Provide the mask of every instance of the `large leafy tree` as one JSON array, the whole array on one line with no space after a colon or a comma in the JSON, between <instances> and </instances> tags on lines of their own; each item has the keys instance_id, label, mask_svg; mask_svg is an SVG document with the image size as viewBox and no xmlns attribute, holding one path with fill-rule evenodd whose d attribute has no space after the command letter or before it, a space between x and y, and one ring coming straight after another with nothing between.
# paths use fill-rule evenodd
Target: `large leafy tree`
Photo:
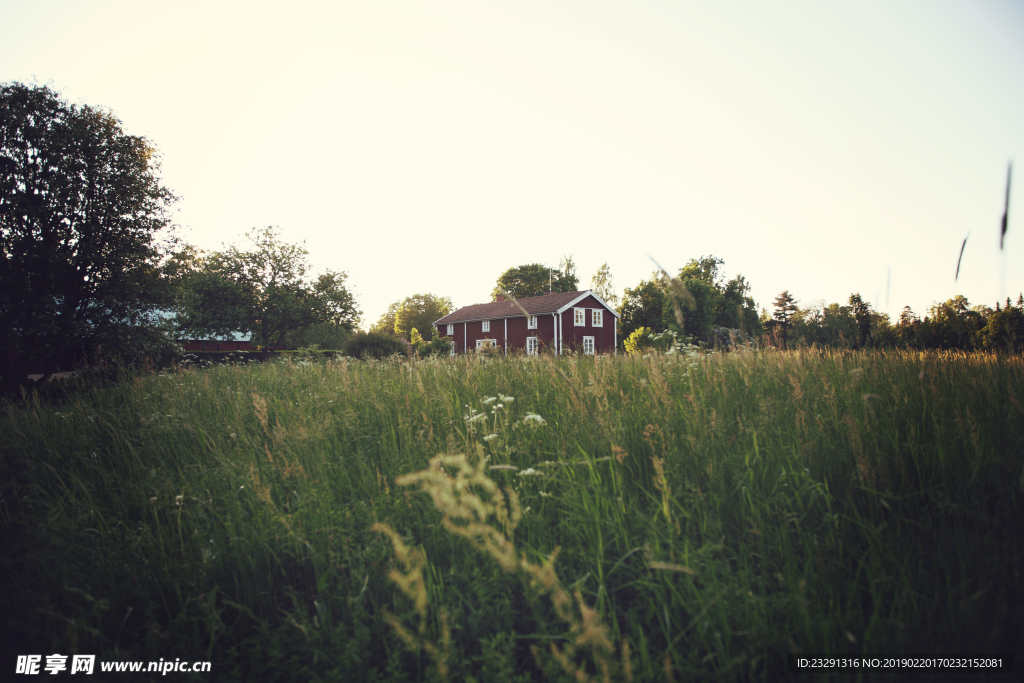
<instances>
[{"instance_id":1,"label":"large leafy tree","mask_svg":"<svg viewBox=\"0 0 1024 683\"><path fill-rule=\"evenodd\" d=\"M576 268L571 255L562 258L557 269L537 263L523 265L509 269L500 275L491 296L496 298L503 290L515 298L523 298L542 294L550 289L555 292L570 292L578 290L579 280L575 273Z\"/></svg>"},{"instance_id":2,"label":"large leafy tree","mask_svg":"<svg viewBox=\"0 0 1024 683\"><path fill-rule=\"evenodd\" d=\"M370 333L395 335L395 324L398 310L403 301L398 301L389 305L387 311L373 324L369 328Z\"/></svg>"},{"instance_id":3,"label":"large leafy tree","mask_svg":"<svg viewBox=\"0 0 1024 683\"><path fill-rule=\"evenodd\" d=\"M49 88L12 83L0 85L0 348L5 352L0 367L0 380L7 393L33 384L27 377L35 366L44 374L35 384L46 382L67 350L102 340L108 351L127 341L128 347L160 342L158 309L167 303L169 292L159 267L163 235L169 236L169 207L176 198L160 183L158 157L147 139L126 134L113 113L95 107L70 105Z\"/></svg>"},{"instance_id":4,"label":"large leafy tree","mask_svg":"<svg viewBox=\"0 0 1024 683\"><path fill-rule=\"evenodd\" d=\"M723 266L725 260L711 255L693 259L681 268L671 288L666 288L666 301L662 311L662 327L709 342L716 338L715 328L727 328L753 335L758 333L761 327L755 303L750 295L750 285L741 274L726 282ZM676 317L676 304L683 321L681 326ZM676 303L669 298L677 292L686 294L682 298L676 293Z\"/></svg>"},{"instance_id":5,"label":"large leafy tree","mask_svg":"<svg viewBox=\"0 0 1024 683\"><path fill-rule=\"evenodd\" d=\"M411 342L412 338L412 330L416 329L422 338L428 342L432 340L434 333L433 322L451 313L454 308L452 300L448 297L441 297L429 294L417 294L406 298L397 306L393 331L396 335Z\"/></svg>"},{"instance_id":6,"label":"large leafy tree","mask_svg":"<svg viewBox=\"0 0 1024 683\"><path fill-rule=\"evenodd\" d=\"M637 329L644 327L656 332L663 332L665 328L662 317L666 294L655 273L650 280L643 280L632 288L625 288L622 300L618 310L620 316L619 323L619 338L624 340L629 338Z\"/></svg>"},{"instance_id":7,"label":"large leafy tree","mask_svg":"<svg viewBox=\"0 0 1024 683\"><path fill-rule=\"evenodd\" d=\"M204 335L223 336L235 331L252 332L255 342L263 347L265 356L272 348L279 346L289 333L303 330L312 325L331 323L349 332L358 324L360 313L351 294L345 286L347 274L328 270L314 279L306 278L309 267L306 249L299 245L283 243L272 226L247 234L252 244L246 249L232 245L223 251L213 253L203 259L201 267L188 280L185 292L180 299L178 320L181 333L196 338Z\"/></svg>"}]
</instances>

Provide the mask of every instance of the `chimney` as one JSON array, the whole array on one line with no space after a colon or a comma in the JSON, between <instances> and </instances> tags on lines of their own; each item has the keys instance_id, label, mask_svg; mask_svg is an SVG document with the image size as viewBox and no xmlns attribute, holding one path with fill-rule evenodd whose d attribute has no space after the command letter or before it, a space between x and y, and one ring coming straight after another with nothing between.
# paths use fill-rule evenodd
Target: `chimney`
<instances>
[{"instance_id":1,"label":"chimney","mask_svg":"<svg viewBox=\"0 0 1024 683\"><path fill-rule=\"evenodd\" d=\"M505 300L505 295L503 294L498 294L496 298L497 303L498 302L501 302Z\"/></svg>"}]
</instances>

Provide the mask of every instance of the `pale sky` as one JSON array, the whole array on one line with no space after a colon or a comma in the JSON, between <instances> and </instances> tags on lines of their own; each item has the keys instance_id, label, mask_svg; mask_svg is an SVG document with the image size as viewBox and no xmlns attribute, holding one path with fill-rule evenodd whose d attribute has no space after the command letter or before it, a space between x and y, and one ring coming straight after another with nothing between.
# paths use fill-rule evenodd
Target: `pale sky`
<instances>
[{"instance_id":1,"label":"pale sky","mask_svg":"<svg viewBox=\"0 0 1024 683\"><path fill-rule=\"evenodd\" d=\"M1019 0L675 2L569 0L296 2L0 0L0 80L48 84L72 102L109 107L122 121L126 132L148 137L162 154L164 183L181 197L175 215L185 241L213 250L257 226L278 225L287 241L305 242L315 267L347 271L367 326L394 301L423 291L452 298L457 306L487 301L498 275L509 267L574 255L582 289L603 262L609 263L618 292L651 275L651 255L673 273L690 259L710 253L724 259L726 275L745 274L760 309L786 288L803 303L845 301L855 291L895 319L905 304L922 316L930 303L959 294L988 305L1024 290L1024 7ZM1018 161L1005 252L997 246L1009 161ZM958 284L953 285L957 254L969 232Z\"/></svg>"}]
</instances>

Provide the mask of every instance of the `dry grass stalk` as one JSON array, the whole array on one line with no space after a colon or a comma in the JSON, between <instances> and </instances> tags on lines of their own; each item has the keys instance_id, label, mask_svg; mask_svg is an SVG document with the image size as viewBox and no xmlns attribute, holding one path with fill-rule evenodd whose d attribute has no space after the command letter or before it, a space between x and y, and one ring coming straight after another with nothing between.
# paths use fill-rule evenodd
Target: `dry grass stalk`
<instances>
[{"instance_id":1,"label":"dry grass stalk","mask_svg":"<svg viewBox=\"0 0 1024 683\"><path fill-rule=\"evenodd\" d=\"M631 681L632 673L628 645L623 645L621 665L613 659L614 649L607 627L596 610L586 605L579 591L572 597L563 587L553 568L559 549L536 565L517 552L512 535L523 517L518 498L511 488L502 489L486 475L489 469L482 448L478 448L475 464L465 454L441 454L431 459L426 470L398 477L395 481L399 486L419 485L431 498L436 509L442 513L442 524L450 532L464 537L477 549L492 557L506 572L519 574L530 588L540 595L549 597L558 618L570 626L569 641L562 649L552 644L551 654L565 672L581 683L599 680L607 682L620 668ZM427 595L421 572L426 560L419 551L409 549L387 525L378 523L372 529L386 534L391 540L395 553L406 572L393 571L388 575L413 602L420 617L420 634L424 629L427 605ZM448 673L440 667L447 651L410 632L394 617L386 614L384 618L394 628L397 635L411 647L425 649L437 663L443 677ZM599 674L598 679L593 677L573 660L579 652L590 652ZM531 647L539 666L539 651ZM447 627L444 621L443 638L447 638Z\"/></svg>"}]
</instances>

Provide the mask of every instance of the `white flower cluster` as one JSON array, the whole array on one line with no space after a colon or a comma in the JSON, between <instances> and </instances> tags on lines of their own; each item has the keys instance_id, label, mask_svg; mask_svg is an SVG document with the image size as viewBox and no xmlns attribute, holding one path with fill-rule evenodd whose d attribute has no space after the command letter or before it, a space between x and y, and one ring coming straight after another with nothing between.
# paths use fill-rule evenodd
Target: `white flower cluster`
<instances>
[{"instance_id":1,"label":"white flower cluster","mask_svg":"<svg viewBox=\"0 0 1024 683\"><path fill-rule=\"evenodd\" d=\"M518 472L517 476L541 476L544 474L539 471L532 468L528 468L528 469Z\"/></svg>"},{"instance_id":2,"label":"white flower cluster","mask_svg":"<svg viewBox=\"0 0 1024 683\"><path fill-rule=\"evenodd\" d=\"M539 425L543 425L547 423L542 417L532 412L528 412L524 418L523 422L527 424L532 422Z\"/></svg>"}]
</instances>

